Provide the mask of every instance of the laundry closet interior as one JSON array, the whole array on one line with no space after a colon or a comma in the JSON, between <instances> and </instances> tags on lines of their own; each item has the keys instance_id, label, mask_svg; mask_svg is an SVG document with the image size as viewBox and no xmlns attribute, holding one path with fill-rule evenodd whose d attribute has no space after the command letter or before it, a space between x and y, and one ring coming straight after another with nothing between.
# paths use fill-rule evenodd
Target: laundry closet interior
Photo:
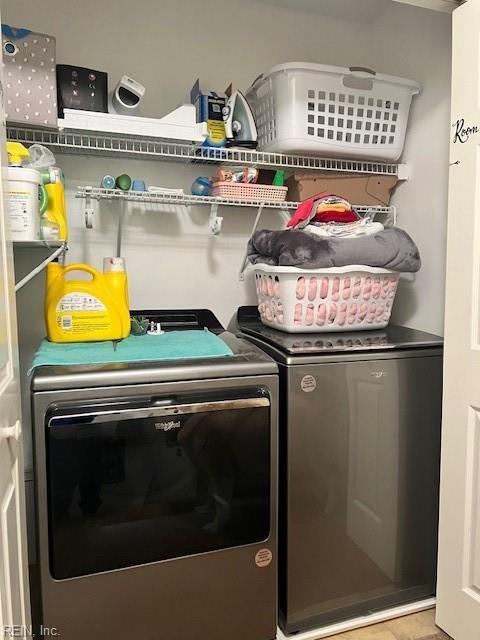
<instances>
[{"instance_id":1,"label":"laundry closet interior","mask_svg":"<svg viewBox=\"0 0 480 640\"><path fill-rule=\"evenodd\" d=\"M34 610L49 602L48 624L55 625L55 602L68 629L68 610L75 598L82 616L98 616L97 596L105 607L129 609L129 593L157 589L153 569L142 583L141 566L165 565L160 593L168 592L168 632L180 640L215 638L274 640L277 590L281 601L279 638L294 632L312 639L326 636L324 629L380 611L434 601L438 468L440 453L442 342L444 324L448 183L451 124L452 13L428 9L397 0L137 0L26 3L2 1L2 23L56 38L56 64L107 72L109 92L125 74L145 87L138 116L159 119L190 100L190 91L198 77L202 91L222 92L231 84L245 94L257 78L276 66L299 62L353 69L361 85L377 74L410 79L421 87L412 98L402 156L396 161L310 152L284 153L268 161L261 149L210 154L197 142L148 140L148 136L78 130L74 136L7 120L7 140L43 144L52 151L64 177L69 242L14 242L15 279L17 283L57 250L66 264L87 264L101 271L105 256L121 256L126 263L130 309L168 326L206 328L215 336L228 327L233 336L227 344L240 364L209 364L202 373L189 360L181 374L142 366L129 377L119 364L102 383L82 368L63 379L59 368L31 374L32 360L46 333L44 319L45 269L16 292L21 381L29 555ZM315 340L328 342L328 333L287 333L262 325L256 314L258 279L251 266L244 270L247 244L257 221L258 229L281 230L292 213L280 206L197 202L190 197L192 184L200 176L211 177L223 166L283 172L285 179L300 171L397 176L398 180L389 202L376 211L374 221L404 230L419 249L421 269L400 276L387 335L379 338L385 350L314 354ZM147 525L152 513L134 497L130 519L142 511L143 526L130 541L127 522L120 526L114 517L100 529L54 529L58 513L42 514L41 494L55 499L55 472L66 486L72 481L64 467L79 463L61 455L62 439L51 434L73 429L73 424L86 424L85 412L97 411L137 411L148 395L148 409L165 431L164 463L169 469L175 454L186 465L196 456L192 443L175 441L175 418L162 403L168 392L179 406L212 411L212 429L219 429L226 402L229 426L241 430L232 455L244 479L245 503L256 492L235 532L207 541L208 522L193 541L182 528L172 530L164 556L156 557ZM391 524L362 529L363 516L341 509L351 540L328 552L329 535L337 536L331 515L343 499L354 504L355 490L382 504ZM326 578L317 600L331 603L322 608L314 599L316 576L281 536L287 526L296 546L323 544L332 586ZM102 178L124 174L145 184L183 191L183 196L106 196ZM375 457L371 477L352 474L354 431L363 420L370 426L360 433L359 461L370 460L370 447L379 447L383 464ZM286 433L314 415L329 421L307 445ZM233 623L204 602L230 591L233 610L238 601L240 619ZM158 601L158 635L143 621L134 620L129 633L145 640L162 634L162 603ZM118 448L99 500L103 499L125 471ZM328 534L306 528L316 506L333 528ZM348 590L341 582L356 580L336 562L337 554L366 580ZM224 483L217 498L214 528L226 517ZM38 578L39 549L50 555L43 568L53 573L47 585ZM375 551L367 538L390 537L395 542ZM383 486L395 458L398 486ZM287 489L287 477L293 488L279 516L275 506ZM182 616L198 617L198 634L179 621ZM275 528L279 528L278 583L271 567L277 560ZM397 425L385 441L379 433L387 422ZM250 624L248 613L261 618L265 593L265 621ZM227 558L230 547L238 547L238 566ZM331 434L339 424L349 424L341 438ZM39 526L56 532L39 542ZM119 417L116 428L127 431L131 422ZM49 425L39 446L40 419ZM180 555L185 563L182 576L174 567ZM244 564L265 572L259 581ZM50 475L38 488L38 477L47 467ZM121 559L136 572L130 582ZM292 581L303 579L305 599ZM88 536L108 536L96 547ZM349 405L347 388L354 389L355 402ZM142 535L146 549L134 555ZM314 128L319 124L315 89ZM185 594L183 579L196 585ZM371 386L394 383L385 392ZM97 572L98 581L90 587L87 579ZM144 616L154 625L152 606ZM117 603L115 578L122 581ZM138 444L147 453L150 439ZM96 633L104 622L91 621ZM147 418L139 416L139 424L146 429ZM251 560L248 545L257 545ZM299 520L289 524L293 509ZM386 507L394 495L399 504ZM318 481L316 489L301 484ZM197 418L189 413L191 430Z\"/></svg>"}]
</instances>

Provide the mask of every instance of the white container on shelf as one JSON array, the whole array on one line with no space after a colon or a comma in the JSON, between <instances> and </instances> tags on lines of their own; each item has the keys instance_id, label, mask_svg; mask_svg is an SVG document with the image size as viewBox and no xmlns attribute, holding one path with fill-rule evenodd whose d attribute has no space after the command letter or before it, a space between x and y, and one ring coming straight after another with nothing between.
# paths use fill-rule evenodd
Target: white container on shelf
<instances>
[{"instance_id":1,"label":"white container on shelf","mask_svg":"<svg viewBox=\"0 0 480 640\"><path fill-rule=\"evenodd\" d=\"M41 232L40 195L43 183L40 173L33 169L18 167L7 167L4 173L6 180L4 181L5 197L6 217L10 225L11 237L13 241L36 241L41 239Z\"/></svg>"},{"instance_id":2,"label":"white container on shelf","mask_svg":"<svg viewBox=\"0 0 480 640\"><path fill-rule=\"evenodd\" d=\"M353 331L383 328L388 326L400 274L391 270L360 265L353 265L315 270L257 264L253 266L255 277L255 283L261 320L265 325L290 333L309 333Z\"/></svg>"},{"instance_id":3,"label":"white container on shelf","mask_svg":"<svg viewBox=\"0 0 480 640\"><path fill-rule=\"evenodd\" d=\"M223 181L213 182L210 196L217 197L226 199L264 201L268 202L275 201L284 201L286 198L288 187L250 183L231 182Z\"/></svg>"},{"instance_id":4,"label":"white container on shelf","mask_svg":"<svg viewBox=\"0 0 480 640\"><path fill-rule=\"evenodd\" d=\"M398 77L378 74L372 70L359 67L346 68L303 62L294 62L276 66L257 78L247 93L247 98L253 110L258 131L259 149L266 151L299 154L348 157L357 157L394 162L400 158L403 148L411 100L420 90L420 85L414 81Z\"/></svg>"},{"instance_id":5,"label":"white container on shelf","mask_svg":"<svg viewBox=\"0 0 480 640\"><path fill-rule=\"evenodd\" d=\"M195 108L192 104L183 104L168 114L159 119L111 113L103 113L72 109L64 109L64 119L58 119L58 125L61 130L85 131L121 134L128 136L140 136L185 142L195 142L200 143L205 140L207 133L207 123L197 123Z\"/></svg>"}]
</instances>

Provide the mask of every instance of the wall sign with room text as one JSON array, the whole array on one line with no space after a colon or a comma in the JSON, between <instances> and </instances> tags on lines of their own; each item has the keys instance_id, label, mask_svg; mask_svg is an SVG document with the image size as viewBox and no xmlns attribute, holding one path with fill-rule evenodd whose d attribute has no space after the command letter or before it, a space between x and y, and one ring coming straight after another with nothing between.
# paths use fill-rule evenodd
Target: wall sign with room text
<instances>
[{"instance_id":1,"label":"wall sign with room text","mask_svg":"<svg viewBox=\"0 0 480 640\"><path fill-rule=\"evenodd\" d=\"M464 118L459 118L452 126L454 130L453 144L459 142L463 144L467 142L471 136L480 133L480 126L472 124L466 124Z\"/></svg>"}]
</instances>

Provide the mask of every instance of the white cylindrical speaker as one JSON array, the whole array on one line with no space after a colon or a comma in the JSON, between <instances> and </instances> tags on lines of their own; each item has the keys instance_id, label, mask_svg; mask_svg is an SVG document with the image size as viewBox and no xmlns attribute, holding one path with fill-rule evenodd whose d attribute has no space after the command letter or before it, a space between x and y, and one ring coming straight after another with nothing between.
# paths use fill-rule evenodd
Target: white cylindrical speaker
<instances>
[{"instance_id":1,"label":"white cylindrical speaker","mask_svg":"<svg viewBox=\"0 0 480 640\"><path fill-rule=\"evenodd\" d=\"M145 87L138 82L128 76L124 75L118 83L114 90L109 96L109 113L125 115L136 115L139 109L140 103L145 93Z\"/></svg>"}]
</instances>

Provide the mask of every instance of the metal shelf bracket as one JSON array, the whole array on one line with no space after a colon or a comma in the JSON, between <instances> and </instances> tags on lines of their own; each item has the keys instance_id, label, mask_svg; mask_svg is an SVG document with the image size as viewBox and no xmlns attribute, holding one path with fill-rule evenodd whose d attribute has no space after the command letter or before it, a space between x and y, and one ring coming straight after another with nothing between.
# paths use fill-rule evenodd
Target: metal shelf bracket
<instances>
[{"instance_id":1,"label":"metal shelf bracket","mask_svg":"<svg viewBox=\"0 0 480 640\"><path fill-rule=\"evenodd\" d=\"M59 247L46 259L23 278L19 282L15 284L15 292L17 292L22 288L29 282L37 275L46 268L48 264L58 258L63 261L67 247L66 242Z\"/></svg>"},{"instance_id":2,"label":"metal shelf bracket","mask_svg":"<svg viewBox=\"0 0 480 640\"><path fill-rule=\"evenodd\" d=\"M410 166L406 164L400 164L398 165L397 166L397 176L399 181L405 181L409 180L410 176Z\"/></svg>"}]
</instances>

